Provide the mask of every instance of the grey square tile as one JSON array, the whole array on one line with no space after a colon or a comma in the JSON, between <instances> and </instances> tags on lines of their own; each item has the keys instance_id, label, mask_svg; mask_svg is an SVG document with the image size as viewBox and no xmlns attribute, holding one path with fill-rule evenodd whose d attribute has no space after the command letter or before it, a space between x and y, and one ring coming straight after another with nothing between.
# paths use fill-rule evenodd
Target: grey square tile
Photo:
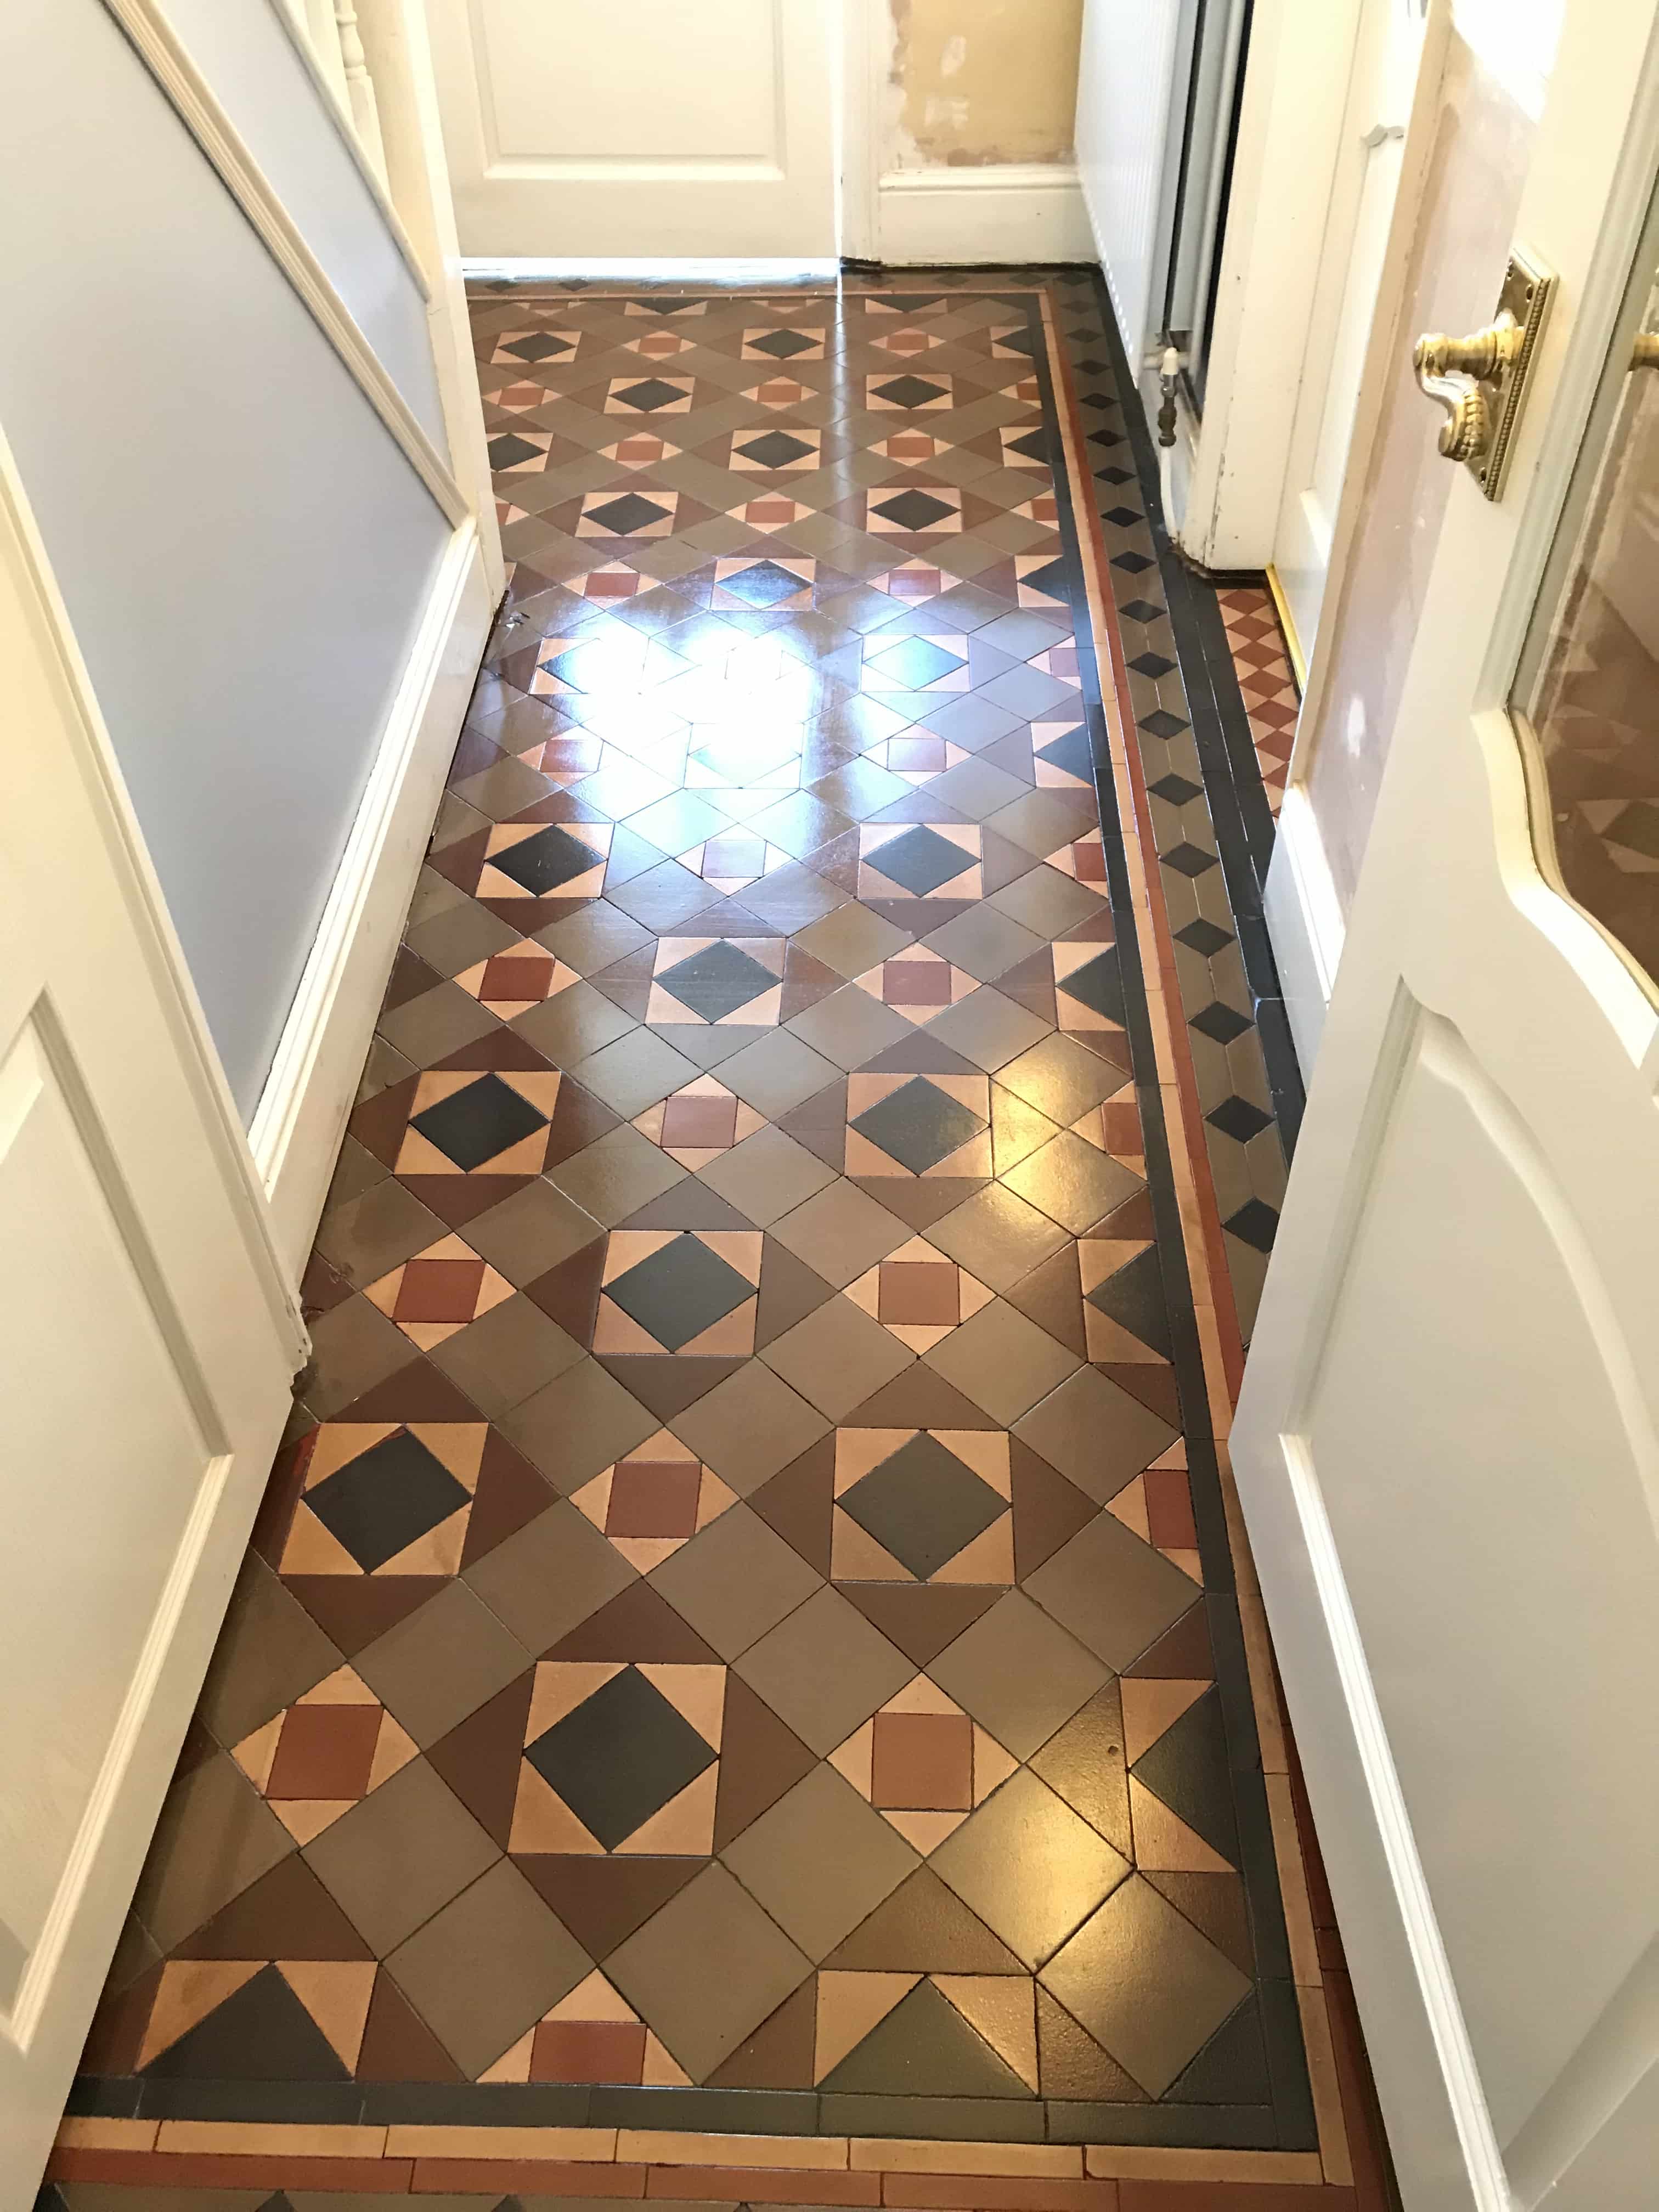
<instances>
[{"instance_id":1,"label":"grey square tile","mask_svg":"<svg viewBox=\"0 0 1659 2212\"><path fill-rule=\"evenodd\" d=\"M580 981L514 1018L509 1025L559 1069L571 1069L638 1026L633 1017L588 982Z\"/></svg>"},{"instance_id":2,"label":"grey square tile","mask_svg":"<svg viewBox=\"0 0 1659 2212\"><path fill-rule=\"evenodd\" d=\"M298 1382L302 1402L318 1420L328 1419L369 1389L412 1362L416 1354L408 1338L362 1295L355 1295L311 1321L312 1359Z\"/></svg>"},{"instance_id":3,"label":"grey square tile","mask_svg":"<svg viewBox=\"0 0 1659 2212\"><path fill-rule=\"evenodd\" d=\"M844 1070L854 1069L912 1031L910 1024L858 987L848 984L806 1010L786 1025L791 1032Z\"/></svg>"},{"instance_id":4,"label":"grey square tile","mask_svg":"<svg viewBox=\"0 0 1659 2212\"><path fill-rule=\"evenodd\" d=\"M1043 1260L1060 1251L1068 1240L1054 1222L999 1183L976 1192L926 1231L927 1238L989 1286L1001 1292L1010 1289Z\"/></svg>"},{"instance_id":5,"label":"grey square tile","mask_svg":"<svg viewBox=\"0 0 1659 2212\"><path fill-rule=\"evenodd\" d=\"M661 1425L599 1363L589 1358L567 1371L514 1410L501 1424L502 1433L540 1469L562 1494L568 1495L604 1467L613 1463Z\"/></svg>"},{"instance_id":6,"label":"grey square tile","mask_svg":"<svg viewBox=\"0 0 1659 2212\"><path fill-rule=\"evenodd\" d=\"M775 1127L767 1126L698 1170L699 1177L758 1226L767 1227L836 1178L835 1171Z\"/></svg>"},{"instance_id":7,"label":"grey square tile","mask_svg":"<svg viewBox=\"0 0 1659 2212\"><path fill-rule=\"evenodd\" d=\"M821 1587L821 1579L806 1562L746 1505L729 1508L653 1571L648 1580L725 1659L733 1659Z\"/></svg>"},{"instance_id":8,"label":"grey square tile","mask_svg":"<svg viewBox=\"0 0 1659 2212\"><path fill-rule=\"evenodd\" d=\"M433 1743L524 1671L533 1657L464 1581L448 1583L422 1607L353 1657L352 1667L422 1748Z\"/></svg>"},{"instance_id":9,"label":"grey square tile","mask_svg":"<svg viewBox=\"0 0 1659 2212\"><path fill-rule=\"evenodd\" d=\"M629 1121L696 1077L696 1066L656 1033L641 1027L595 1051L573 1071L584 1086Z\"/></svg>"},{"instance_id":10,"label":"grey square tile","mask_svg":"<svg viewBox=\"0 0 1659 2212\"><path fill-rule=\"evenodd\" d=\"M453 981L447 981L394 1009L383 1012L377 1024L379 1034L416 1067L427 1067L501 1026L495 1016L484 1008L476 998Z\"/></svg>"},{"instance_id":11,"label":"grey square tile","mask_svg":"<svg viewBox=\"0 0 1659 2212\"><path fill-rule=\"evenodd\" d=\"M913 1665L839 1593L826 1586L738 1657L734 1669L809 1747L825 1758L915 1674Z\"/></svg>"},{"instance_id":12,"label":"grey square tile","mask_svg":"<svg viewBox=\"0 0 1659 2212\"><path fill-rule=\"evenodd\" d=\"M605 1973L694 2080L703 2081L811 1972L811 1962L725 1868L714 1863L692 1881L606 1959Z\"/></svg>"},{"instance_id":13,"label":"grey square tile","mask_svg":"<svg viewBox=\"0 0 1659 2212\"><path fill-rule=\"evenodd\" d=\"M1037 1015L998 992L994 986L987 983L939 1014L929 1025L930 1036L962 1054L988 1073L998 1072L1007 1062L1030 1048L1047 1033L1048 1025Z\"/></svg>"},{"instance_id":14,"label":"grey square tile","mask_svg":"<svg viewBox=\"0 0 1659 2212\"><path fill-rule=\"evenodd\" d=\"M931 1854L930 1866L1030 1967L1036 1968L1056 1950L1131 1873L1129 1863L1028 1770L1014 1775ZM1143 1991L1143 2002L1158 2002L1150 1986Z\"/></svg>"},{"instance_id":15,"label":"grey square tile","mask_svg":"<svg viewBox=\"0 0 1659 2212\"><path fill-rule=\"evenodd\" d=\"M987 1304L927 1353L925 1361L1003 1425L1010 1425L1081 1364L1077 1356L1016 1309L999 1298Z\"/></svg>"},{"instance_id":16,"label":"grey square tile","mask_svg":"<svg viewBox=\"0 0 1659 2212\"><path fill-rule=\"evenodd\" d=\"M404 944L441 975L448 979L519 941L519 932L471 899L463 898L417 922L412 918L405 931Z\"/></svg>"},{"instance_id":17,"label":"grey square tile","mask_svg":"<svg viewBox=\"0 0 1659 2212\"><path fill-rule=\"evenodd\" d=\"M1237 2004L1250 1986L1246 1978L1149 1883L1138 1876L1122 1885L1046 1966L1039 1978L1150 2094L1160 2097Z\"/></svg>"},{"instance_id":18,"label":"grey square tile","mask_svg":"<svg viewBox=\"0 0 1659 2212\"><path fill-rule=\"evenodd\" d=\"M908 1226L851 1182L838 1178L773 1225L773 1235L824 1279L842 1289L905 1242L913 1233Z\"/></svg>"},{"instance_id":19,"label":"grey square tile","mask_svg":"<svg viewBox=\"0 0 1659 2212\"><path fill-rule=\"evenodd\" d=\"M581 1209L611 1229L686 1178L687 1171L631 1125L624 1123L551 1170L549 1179Z\"/></svg>"},{"instance_id":20,"label":"grey square tile","mask_svg":"<svg viewBox=\"0 0 1659 2212\"><path fill-rule=\"evenodd\" d=\"M1088 1109L1122 1086L1124 1073L1064 1035L1054 1032L999 1071L998 1082L1062 1127L1068 1128Z\"/></svg>"},{"instance_id":21,"label":"grey square tile","mask_svg":"<svg viewBox=\"0 0 1659 2212\"><path fill-rule=\"evenodd\" d=\"M816 959L848 979L869 971L912 939L910 934L863 905L848 903L798 933L794 941Z\"/></svg>"},{"instance_id":22,"label":"grey square tile","mask_svg":"<svg viewBox=\"0 0 1659 2212\"><path fill-rule=\"evenodd\" d=\"M229 1749L238 1744L343 1664L342 1655L258 1553L250 1552L245 1558L198 1702L198 1715L219 1743Z\"/></svg>"},{"instance_id":23,"label":"grey square tile","mask_svg":"<svg viewBox=\"0 0 1659 2212\"><path fill-rule=\"evenodd\" d=\"M325 1213L318 1231L315 1249L353 1288L362 1289L447 1234L444 1224L400 1182L386 1177Z\"/></svg>"},{"instance_id":24,"label":"grey square tile","mask_svg":"<svg viewBox=\"0 0 1659 2212\"><path fill-rule=\"evenodd\" d=\"M422 1758L411 1761L314 1838L303 1853L311 1867L379 1957L384 1957L501 1856L497 1846Z\"/></svg>"},{"instance_id":25,"label":"grey square tile","mask_svg":"<svg viewBox=\"0 0 1659 2212\"><path fill-rule=\"evenodd\" d=\"M831 1424L761 1360L752 1360L671 1420L673 1432L733 1490L744 1498L827 1432Z\"/></svg>"},{"instance_id":26,"label":"grey square tile","mask_svg":"<svg viewBox=\"0 0 1659 2212\"><path fill-rule=\"evenodd\" d=\"M1099 898L1069 876L1046 866L1040 866L990 896L986 902L1046 939L1054 939L1098 915L1102 906Z\"/></svg>"},{"instance_id":27,"label":"grey square tile","mask_svg":"<svg viewBox=\"0 0 1659 2212\"><path fill-rule=\"evenodd\" d=\"M1011 1591L929 1664L929 1676L1019 1759L1027 1759L1108 1680L1108 1668L1020 1591Z\"/></svg>"},{"instance_id":28,"label":"grey square tile","mask_svg":"<svg viewBox=\"0 0 1659 2212\"><path fill-rule=\"evenodd\" d=\"M920 1863L918 1855L835 1769L826 1765L814 1770L725 1849L723 1860L782 1928L816 1961L822 1960L875 1909Z\"/></svg>"},{"instance_id":29,"label":"grey square tile","mask_svg":"<svg viewBox=\"0 0 1659 2212\"><path fill-rule=\"evenodd\" d=\"M164 1952L172 1948L292 1851L295 1841L228 1753L220 1753L177 1776L169 1790L133 1902L139 1920Z\"/></svg>"},{"instance_id":30,"label":"grey square tile","mask_svg":"<svg viewBox=\"0 0 1659 2212\"><path fill-rule=\"evenodd\" d=\"M473 1564L463 1578L521 1645L538 1656L638 1577L635 1570L575 1507L562 1500Z\"/></svg>"},{"instance_id":31,"label":"grey square tile","mask_svg":"<svg viewBox=\"0 0 1659 2212\"><path fill-rule=\"evenodd\" d=\"M509 1281L519 1286L532 1282L605 1234L605 1225L552 1183L540 1178L467 1223L464 1240Z\"/></svg>"},{"instance_id":32,"label":"grey square tile","mask_svg":"<svg viewBox=\"0 0 1659 2212\"><path fill-rule=\"evenodd\" d=\"M491 1420L499 1420L533 1393L568 1370L585 1356L581 1347L528 1298L520 1294L506 1300L433 1348L428 1356Z\"/></svg>"},{"instance_id":33,"label":"grey square tile","mask_svg":"<svg viewBox=\"0 0 1659 2212\"><path fill-rule=\"evenodd\" d=\"M589 976L606 968L650 941L651 932L605 899L593 902L538 933L537 941L581 975Z\"/></svg>"},{"instance_id":34,"label":"grey square tile","mask_svg":"<svg viewBox=\"0 0 1659 2212\"><path fill-rule=\"evenodd\" d=\"M591 1971L590 1960L515 1865L502 1858L398 1947L386 1961L391 1975L469 2079L479 2075ZM487 1960L488 1972L477 1970Z\"/></svg>"},{"instance_id":35,"label":"grey square tile","mask_svg":"<svg viewBox=\"0 0 1659 2212\"><path fill-rule=\"evenodd\" d=\"M767 1118L775 1120L835 1080L841 1070L785 1028L769 1031L721 1063L720 1080Z\"/></svg>"},{"instance_id":36,"label":"grey square tile","mask_svg":"<svg viewBox=\"0 0 1659 2212\"><path fill-rule=\"evenodd\" d=\"M937 798L955 812L981 823L1024 796L1031 787L983 759L969 757L932 781L927 787L929 799Z\"/></svg>"},{"instance_id":37,"label":"grey square tile","mask_svg":"<svg viewBox=\"0 0 1659 2212\"><path fill-rule=\"evenodd\" d=\"M1195 1601L1200 1592L1182 1571L1107 1512L1092 1520L1024 1583L1024 1589L1069 1632L1119 1673L1126 1669Z\"/></svg>"},{"instance_id":38,"label":"grey square tile","mask_svg":"<svg viewBox=\"0 0 1659 2212\"><path fill-rule=\"evenodd\" d=\"M914 1355L887 1330L842 1296L824 1304L764 1348L761 1357L831 1420L839 1420L914 1362Z\"/></svg>"},{"instance_id":39,"label":"grey square tile","mask_svg":"<svg viewBox=\"0 0 1659 2212\"><path fill-rule=\"evenodd\" d=\"M1017 963L1041 950L1045 940L987 901L971 907L923 939L927 945L983 982L990 982Z\"/></svg>"},{"instance_id":40,"label":"grey square tile","mask_svg":"<svg viewBox=\"0 0 1659 2212\"><path fill-rule=\"evenodd\" d=\"M1068 1129L1010 1170L1003 1178L1005 1186L1033 1204L1074 1236L1079 1236L1144 1186L1140 1177Z\"/></svg>"},{"instance_id":41,"label":"grey square tile","mask_svg":"<svg viewBox=\"0 0 1659 2212\"><path fill-rule=\"evenodd\" d=\"M1099 1504L1105 1504L1174 1441L1176 1431L1094 1367L1081 1366L1013 1425L1022 1440Z\"/></svg>"}]
</instances>

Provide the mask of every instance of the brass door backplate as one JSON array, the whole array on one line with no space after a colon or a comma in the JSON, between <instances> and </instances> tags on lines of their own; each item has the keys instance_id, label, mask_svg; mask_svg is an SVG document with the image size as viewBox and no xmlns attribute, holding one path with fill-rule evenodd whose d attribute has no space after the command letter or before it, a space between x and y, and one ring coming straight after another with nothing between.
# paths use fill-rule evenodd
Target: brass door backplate
<instances>
[{"instance_id":1,"label":"brass door backplate","mask_svg":"<svg viewBox=\"0 0 1659 2212\"><path fill-rule=\"evenodd\" d=\"M1536 343L1557 280L1518 249L1510 256L1496 315L1492 324L1461 340L1431 332L1418 339L1413 357L1420 388L1444 407L1448 414L1438 440L1441 453L1468 466L1489 501L1501 497L1520 411L1526 396Z\"/></svg>"}]
</instances>

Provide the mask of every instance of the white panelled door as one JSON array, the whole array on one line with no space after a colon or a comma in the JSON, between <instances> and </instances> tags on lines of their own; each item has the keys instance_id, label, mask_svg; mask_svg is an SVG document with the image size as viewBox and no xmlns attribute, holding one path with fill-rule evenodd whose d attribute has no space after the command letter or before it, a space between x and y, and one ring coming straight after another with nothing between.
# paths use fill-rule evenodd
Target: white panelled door
<instances>
[{"instance_id":1,"label":"white panelled door","mask_svg":"<svg viewBox=\"0 0 1659 2212\"><path fill-rule=\"evenodd\" d=\"M287 1296L228 1095L176 978L182 971L9 455L0 444L0 714L6 730L6 798L0 812L0 2212L30 2206L282 1431L305 1337Z\"/></svg>"},{"instance_id":2,"label":"white panelled door","mask_svg":"<svg viewBox=\"0 0 1659 2212\"><path fill-rule=\"evenodd\" d=\"M463 255L469 258L760 258L826 260L838 253L834 62L839 55L840 9L823 0L428 0L445 135Z\"/></svg>"},{"instance_id":3,"label":"white panelled door","mask_svg":"<svg viewBox=\"0 0 1659 2212\"><path fill-rule=\"evenodd\" d=\"M1365 0L1359 12L1352 69L1273 550L1273 562L1304 658L1310 658L1333 552L1340 498L1353 431L1374 313L1383 277L1426 21L1426 0ZM1413 164L1413 189L1427 167L1420 159Z\"/></svg>"},{"instance_id":4,"label":"white panelled door","mask_svg":"<svg viewBox=\"0 0 1659 2212\"><path fill-rule=\"evenodd\" d=\"M1646 2212L1659 2201L1659 344L1652 283L1659 247L1659 9L1650 0L1566 9L1515 240L1559 276L1506 491L1495 504L1458 463L1416 639L1232 1434L1232 1455L1407 2212ZM1443 419L1423 400L1425 441Z\"/></svg>"}]
</instances>

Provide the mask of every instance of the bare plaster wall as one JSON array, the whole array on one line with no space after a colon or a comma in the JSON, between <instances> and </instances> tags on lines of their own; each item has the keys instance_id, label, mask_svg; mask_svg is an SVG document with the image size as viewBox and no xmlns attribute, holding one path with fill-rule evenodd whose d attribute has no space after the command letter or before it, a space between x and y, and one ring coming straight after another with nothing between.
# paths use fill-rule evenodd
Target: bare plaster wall
<instances>
[{"instance_id":1,"label":"bare plaster wall","mask_svg":"<svg viewBox=\"0 0 1659 2212\"><path fill-rule=\"evenodd\" d=\"M894 32L892 146L889 166L902 169L1060 162L1071 158L1084 0L890 0Z\"/></svg>"}]
</instances>

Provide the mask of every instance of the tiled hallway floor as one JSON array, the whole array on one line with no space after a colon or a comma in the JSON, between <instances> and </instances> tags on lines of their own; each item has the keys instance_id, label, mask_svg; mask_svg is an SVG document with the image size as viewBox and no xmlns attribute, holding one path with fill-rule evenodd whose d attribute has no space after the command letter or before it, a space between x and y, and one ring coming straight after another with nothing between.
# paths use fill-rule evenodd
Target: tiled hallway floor
<instances>
[{"instance_id":1,"label":"tiled hallway floor","mask_svg":"<svg viewBox=\"0 0 1659 2212\"><path fill-rule=\"evenodd\" d=\"M1231 1533L1224 1444L1241 1339L1228 1255L1250 1295L1284 1176L1270 1094L1097 296L1082 277L851 283L842 294L486 296L474 319L513 586L462 739L306 1285L316 1353L86 2060L56 2189L74 2212L150 2178L149 2205L408 2187L638 2196L694 2136L768 2141L705 2154L817 2202L1205 2205L1380 2207L1328 1919L1309 1893L1259 1610Z\"/></svg>"}]
</instances>

